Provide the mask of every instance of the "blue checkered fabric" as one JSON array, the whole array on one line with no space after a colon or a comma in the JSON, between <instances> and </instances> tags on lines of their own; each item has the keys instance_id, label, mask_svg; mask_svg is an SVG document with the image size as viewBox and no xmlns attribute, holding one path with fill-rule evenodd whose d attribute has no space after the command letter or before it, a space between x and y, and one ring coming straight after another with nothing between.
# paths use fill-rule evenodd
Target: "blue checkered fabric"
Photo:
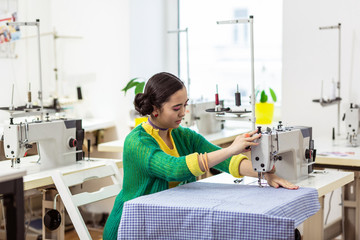
<instances>
[{"instance_id":1,"label":"blue checkered fabric","mask_svg":"<svg viewBox=\"0 0 360 240\"><path fill-rule=\"evenodd\" d=\"M289 190L282 188L277 189L269 187L260 188L255 185L223 184L199 182L195 182L153 194L140 197L125 203L118 233L118 239L179 239L183 240L190 239L274 239L294 239L294 229L306 219L317 212L320 208L316 189L308 188L300 188L296 190Z\"/></svg>"}]
</instances>

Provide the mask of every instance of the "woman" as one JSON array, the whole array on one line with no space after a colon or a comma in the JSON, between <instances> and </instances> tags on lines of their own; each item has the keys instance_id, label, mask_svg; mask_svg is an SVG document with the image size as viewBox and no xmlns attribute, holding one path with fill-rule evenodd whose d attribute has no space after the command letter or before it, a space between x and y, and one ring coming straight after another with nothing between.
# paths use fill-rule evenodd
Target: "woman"
<instances>
[{"instance_id":1,"label":"woman","mask_svg":"<svg viewBox=\"0 0 360 240\"><path fill-rule=\"evenodd\" d=\"M161 72L150 78L145 87L144 93L137 94L134 102L136 110L142 115L149 115L148 121L136 127L126 138L123 151L123 167L124 171L123 188L117 197L112 211L107 221L104 231L103 240L116 239L124 202L140 196L162 191L176 185L196 181L196 177L202 175L205 171L212 167L231 174L236 177L248 176L257 177L257 173L252 168L251 162L246 156L239 154L250 150L246 147L258 145L253 141L261 136L254 131L237 137L229 147L221 149L207 141L204 137L189 129L180 126L188 101L186 89L182 81L172 74ZM277 176L273 173L264 173L269 185L276 188L280 186L290 189L297 189L298 187Z\"/></svg>"}]
</instances>

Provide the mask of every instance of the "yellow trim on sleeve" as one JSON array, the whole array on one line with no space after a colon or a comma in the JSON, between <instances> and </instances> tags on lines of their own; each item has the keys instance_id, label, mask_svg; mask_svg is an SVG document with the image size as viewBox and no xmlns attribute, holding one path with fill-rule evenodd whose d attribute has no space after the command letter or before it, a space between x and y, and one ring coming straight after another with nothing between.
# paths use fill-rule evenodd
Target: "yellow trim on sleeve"
<instances>
[{"instance_id":1,"label":"yellow trim on sleeve","mask_svg":"<svg viewBox=\"0 0 360 240\"><path fill-rule=\"evenodd\" d=\"M192 153L194 154L187 155L186 158L186 163L191 173L196 177L201 175L205 173L200 168L198 160L198 153Z\"/></svg>"},{"instance_id":2,"label":"yellow trim on sleeve","mask_svg":"<svg viewBox=\"0 0 360 240\"><path fill-rule=\"evenodd\" d=\"M239 155L233 156L231 159L229 166L229 173L233 176L237 178L239 178L243 177L239 172L239 167L242 160L247 159L248 159L247 156L240 154Z\"/></svg>"}]
</instances>

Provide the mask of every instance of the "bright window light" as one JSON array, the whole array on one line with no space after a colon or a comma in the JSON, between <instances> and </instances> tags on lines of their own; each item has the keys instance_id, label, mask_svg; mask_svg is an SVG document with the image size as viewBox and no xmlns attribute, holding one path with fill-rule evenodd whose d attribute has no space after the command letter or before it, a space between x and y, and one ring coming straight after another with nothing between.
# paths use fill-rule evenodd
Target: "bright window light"
<instances>
[{"instance_id":1,"label":"bright window light","mask_svg":"<svg viewBox=\"0 0 360 240\"><path fill-rule=\"evenodd\" d=\"M179 0L179 30L188 28L189 48L189 73L191 81L190 88L190 98L194 100L202 99L213 100L218 83L219 96L229 105L234 104L234 95L238 84L242 97L242 105L249 105L249 97L251 92L250 29L249 24L234 24L216 25L217 21L247 18L252 14L254 18L255 88L263 88L270 87L275 90L278 98L277 104L281 103L281 79L282 57L282 0L246 0L242 1L236 0ZM186 34L179 34L180 58L180 77L186 84L188 79L187 72Z\"/></svg>"}]
</instances>

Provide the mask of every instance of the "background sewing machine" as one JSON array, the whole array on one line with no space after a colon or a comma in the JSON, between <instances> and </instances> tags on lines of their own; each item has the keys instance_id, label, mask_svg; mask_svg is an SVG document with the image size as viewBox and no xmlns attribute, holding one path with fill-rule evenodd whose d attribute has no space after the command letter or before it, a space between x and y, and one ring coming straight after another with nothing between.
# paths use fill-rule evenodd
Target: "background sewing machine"
<instances>
[{"instance_id":1,"label":"background sewing machine","mask_svg":"<svg viewBox=\"0 0 360 240\"><path fill-rule=\"evenodd\" d=\"M360 120L360 110L359 106L352 103L351 103L345 114L344 113L343 121L345 121L346 133L347 146L351 146L354 147L358 146L358 141L357 143L359 130Z\"/></svg>"},{"instance_id":2,"label":"background sewing machine","mask_svg":"<svg viewBox=\"0 0 360 240\"><path fill-rule=\"evenodd\" d=\"M262 133L261 139L255 140L261 144L252 147L251 152L251 158L253 169L259 173L259 185L261 182L262 174L266 172L270 172L275 165L277 175L289 181L296 182L307 177L307 175L313 171L312 164L315 164L316 151L314 148L314 142L312 139L312 127L283 127L280 122L277 128L272 129L268 128L265 132L261 132L261 127L258 127L258 132Z\"/></svg>"},{"instance_id":3,"label":"background sewing machine","mask_svg":"<svg viewBox=\"0 0 360 240\"><path fill-rule=\"evenodd\" d=\"M84 132L81 120L69 120L59 119L57 120L53 120L37 121L21 123L12 123L12 122L4 127L4 150L6 158L11 158L12 166L20 162L20 158L24 157L25 153L36 144L39 157L40 169L43 170L71 164L75 163L77 160L81 160L83 156L82 147L84 136Z\"/></svg>"},{"instance_id":4,"label":"background sewing machine","mask_svg":"<svg viewBox=\"0 0 360 240\"><path fill-rule=\"evenodd\" d=\"M217 119L215 114L209 113L204 110L211 108L214 108L215 104L214 101L208 101L206 102L199 102L191 103L188 105L186 109L186 113L183 119L183 125L186 127L190 127L196 125L197 129L200 134L209 134L219 132L223 129L223 126L224 120L219 120ZM223 102L224 101L220 101L221 106Z\"/></svg>"}]
</instances>

